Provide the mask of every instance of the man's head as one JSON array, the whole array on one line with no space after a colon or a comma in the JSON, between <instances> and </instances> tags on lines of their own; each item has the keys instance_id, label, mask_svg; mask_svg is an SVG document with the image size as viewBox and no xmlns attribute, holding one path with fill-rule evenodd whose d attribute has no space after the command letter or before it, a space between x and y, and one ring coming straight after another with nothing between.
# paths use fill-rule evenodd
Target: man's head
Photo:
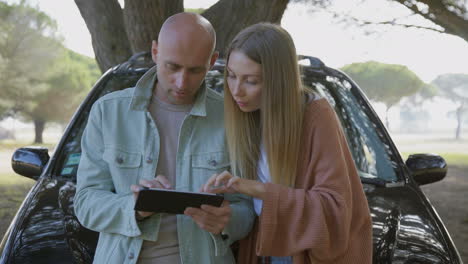
<instances>
[{"instance_id":1,"label":"man's head","mask_svg":"<svg viewBox=\"0 0 468 264\"><path fill-rule=\"evenodd\" d=\"M157 72L158 82L156 88L156 96L162 101L173 104L189 104L193 103L196 94L207 72L214 64L218 56L218 52L215 52L216 39L215 32L210 22L198 14L188 13L179 13L168 18L164 23L159 34L158 41L153 41L151 50L153 60L157 65Z\"/></svg>"}]
</instances>

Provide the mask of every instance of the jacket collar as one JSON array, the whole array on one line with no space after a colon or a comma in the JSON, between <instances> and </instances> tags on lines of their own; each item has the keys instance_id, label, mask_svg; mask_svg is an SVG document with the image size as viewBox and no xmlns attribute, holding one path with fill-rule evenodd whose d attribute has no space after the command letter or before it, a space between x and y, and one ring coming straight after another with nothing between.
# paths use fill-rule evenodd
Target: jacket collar
<instances>
[{"instance_id":1,"label":"jacket collar","mask_svg":"<svg viewBox=\"0 0 468 264\"><path fill-rule=\"evenodd\" d=\"M156 65L150 69L140 78L135 86L134 92L131 100L130 107L131 110L142 111L148 111L148 107L150 103L153 92L153 87L155 87L155 83L157 82ZM206 99L207 89L204 81L201 86L196 95L195 101L191 110L189 114L197 116L206 116Z\"/></svg>"}]
</instances>

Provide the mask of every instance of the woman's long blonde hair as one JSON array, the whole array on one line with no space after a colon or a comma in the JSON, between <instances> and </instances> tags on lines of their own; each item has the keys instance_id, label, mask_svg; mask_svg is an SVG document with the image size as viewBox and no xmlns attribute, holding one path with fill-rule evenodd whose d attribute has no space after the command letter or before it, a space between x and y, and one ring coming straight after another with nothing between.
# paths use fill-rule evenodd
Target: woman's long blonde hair
<instances>
[{"instance_id":1,"label":"woman's long blonde hair","mask_svg":"<svg viewBox=\"0 0 468 264\"><path fill-rule=\"evenodd\" d=\"M301 141L304 101L296 50L292 39L287 31L276 25L267 23L259 23L251 26L241 31L233 40L227 51L226 67L229 62L229 57L232 51L241 51L252 60L261 65L263 84L261 94L261 110L247 113L241 111L234 100L228 86L227 75L225 70L225 116L226 132L233 171L246 178L257 179L257 164L259 159L261 141L263 141L266 154L272 182L294 187L297 170Z\"/></svg>"}]
</instances>

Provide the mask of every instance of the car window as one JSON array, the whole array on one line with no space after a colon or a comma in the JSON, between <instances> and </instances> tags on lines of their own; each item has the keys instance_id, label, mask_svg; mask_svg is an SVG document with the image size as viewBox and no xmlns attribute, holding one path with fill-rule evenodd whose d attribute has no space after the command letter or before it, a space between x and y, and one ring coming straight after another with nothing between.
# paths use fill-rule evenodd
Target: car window
<instances>
[{"instance_id":1,"label":"car window","mask_svg":"<svg viewBox=\"0 0 468 264\"><path fill-rule=\"evenodd\" d=\"M351 151L361 178L380 179L391 182L398 180L395 172L398 168L397 163L393 161L395 156L381 130L381 125L374 121L373 114L359 95L352 89L352 85L346 79L327 75L326 79L322 75L318 77L309 77L304 79L304 84L310 87L317 93L328 100L335 110L344 130ZM57 158L57 165L52 173L57 176L65 177L75 181L77 168L81 154L81 136L86 125L91 103L88 103L86 108L81 114L71 129ZM91 102L110 92L134 86L141 74L110 74L107 79L102 79L97 85L96 91L100 91L91 98ZM206 87L222 92L223 86L223 75L217 71L212 71L207 74Z\"/></svg>"},{"instance_id":2,"label":"car window","mask_svg":"<svg viewBox=\"0 0 468 264\"><path fill-rule=\"evenodd\" d=\"M355 88L353 90L351 83L342 77L328 76L320 78L309 78L304 80L304 84L311 88L322 97L326 98L334 108L340 121L346 136L352 155L361 178L373 178L380 179L390 182L398 181L397 175L398 165L395 161L395 155L389 145L388 140L382 131L382 126L375 119L374 113L370 110Z\"/></svg>"},{"instance_id":3,"label":"car window","mask_svg":"<svg viewBox=\"0 0 468 264\"><path fill-rule=\"evenodd\" d=\"M77 169L81 155L81 138L86 125L92 104L98 99L108 93L126 88L133 87L141 76L143 73L131 74L112 74L112 73L99 81L96 85L92 92L99 91L90 98L91 102L86 105L71 128L69 133L67 134L62 148L57 156L57 165L53 167L52 175L63 177L73 180L76 180L76 175Z\"/></svg>"}]
</instances>

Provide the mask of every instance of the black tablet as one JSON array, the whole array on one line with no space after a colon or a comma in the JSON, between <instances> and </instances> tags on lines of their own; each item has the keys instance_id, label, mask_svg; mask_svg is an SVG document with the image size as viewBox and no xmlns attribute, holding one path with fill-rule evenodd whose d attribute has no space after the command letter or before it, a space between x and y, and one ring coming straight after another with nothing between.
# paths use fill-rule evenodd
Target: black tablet
<instances>
[{"instance_id":1,"label":"black tablet","mask_svg":"<svg viewBox=\"0 0 468 264\"><path fill-rule=\"evenodd\" d=\"M139 193L134 209L137 211L141 211L161 213L182 214L187 207L191 207L200 208L201 204L205 204L220 207L224 199L222 195L217 194L203 193L181 191L153 188L144 188Z\"/></svg>"}]
</instances>

